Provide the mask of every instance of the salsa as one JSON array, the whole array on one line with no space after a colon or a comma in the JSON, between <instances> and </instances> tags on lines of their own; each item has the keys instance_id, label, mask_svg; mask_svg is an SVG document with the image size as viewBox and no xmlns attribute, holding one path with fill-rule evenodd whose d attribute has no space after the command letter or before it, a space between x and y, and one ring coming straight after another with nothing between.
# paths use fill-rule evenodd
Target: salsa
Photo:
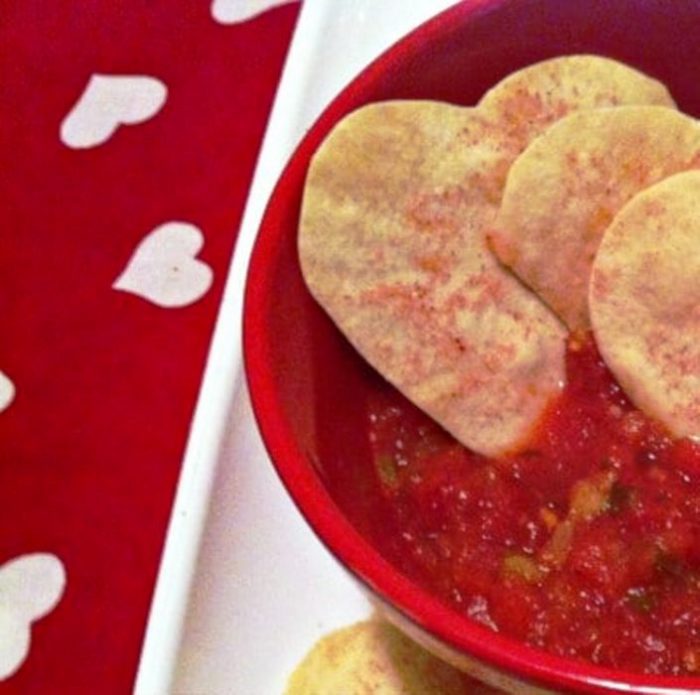
<instances>
[{"instance_id":1,"label":"salsa","mask_svg":"<svg viewBox=\"0 0 700 695\"><path fill-rule=\"evenodd\" d=\"M686 439L674 440L663 428L631 405L601 359L591 335L570 337L567 349L567 387L547 412L527 446L519 454L494 460L470 452L392 389L380 390L370 403L370 438L378 485L385 502L381 544L391 560L410 576L469 617L491 629L559 655L587 660L599 664L652 674L700 674L700 445Z\"/></svg>"}]
</instances>

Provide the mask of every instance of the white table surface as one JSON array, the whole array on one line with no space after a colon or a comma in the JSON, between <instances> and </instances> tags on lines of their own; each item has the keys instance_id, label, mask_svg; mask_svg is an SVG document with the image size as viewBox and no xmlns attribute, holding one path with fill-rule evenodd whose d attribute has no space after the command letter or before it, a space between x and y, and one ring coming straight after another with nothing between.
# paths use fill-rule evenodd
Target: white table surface
<instances>
[{"instance_id":1,"label":"white table surface","mask_svg":"<svg viewBox=\"0 0 700 695\"><path fill-rule=\"evenodd\" d=\"M310 531L283 489L272 468L257 431L239 366L234 364L233 399L211 486L212 491L174 673L170 692L186 694L281 695L289 673L320 636L337 627L365 617L371 608L357 587ZM267 198L293 146L334 95L367 63L416 25L453 3L447 0L305 0L258 165L241 231L227 293L239 298L251 245ZM223 310L240 312L240 300L225 301ZM228 326L236 325L240 316L226 316ZM240 361L240 346L229 359Z\"/></svg>"}]
</instances>

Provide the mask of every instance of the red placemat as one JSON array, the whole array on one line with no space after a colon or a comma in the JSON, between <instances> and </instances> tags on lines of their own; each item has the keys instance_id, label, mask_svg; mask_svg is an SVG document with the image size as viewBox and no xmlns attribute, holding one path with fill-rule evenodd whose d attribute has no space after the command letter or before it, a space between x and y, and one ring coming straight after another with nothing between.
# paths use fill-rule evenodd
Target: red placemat
<instances>
[{"instance_id":1,"label":"red placemat","mask_svg":"<svg viewBox=\"0 0 700 695\"><path fill-rule=\"evenodd\" d=\"M234 0L82 0L78 3L8 0L0 19L0 529L0 691L21 693L126 693L132 688L167 522L213 325L255 159L298 10L298 3Z\"/></svg>"}]
</instances>

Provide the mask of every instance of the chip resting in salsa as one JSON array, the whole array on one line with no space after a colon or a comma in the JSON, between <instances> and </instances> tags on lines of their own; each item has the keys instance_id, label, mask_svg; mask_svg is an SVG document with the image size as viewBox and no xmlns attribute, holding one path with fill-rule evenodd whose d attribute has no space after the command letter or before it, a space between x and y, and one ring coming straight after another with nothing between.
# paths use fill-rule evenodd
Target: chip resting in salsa
<instances>
[{"instance_id":1,"label":"chip resting in salsa","mask_svg":"<svg viewBox=\"0 0 700 695\"><path fill-rule=\"evenodd\" d=\"M594 263L590 287L590 305L595 337L603 358L631 399L637 406L663 423L678 437L690 436L700 440L700 170L675 175L639 193L619 212L605 233Z\"/></svg>"},{"instance_id":2,"label":"chip resting in salsa","mask_svg":"<svg viewBox=\"0 0 700 695\"><path fill-rule=\"evenodd\" d=\"M368 106L352 114L336 127L314 158L308 176L302 211L299 244L302 267L308 287L352 343L375 368L466 445L487 454L501 454L521 441L552 397L560 390L563 377L564 329L536 297L502 269L487 250L481 232L496 212L491 197L492 175L504 157L501 139L491 137L476 112L443 104L422 102L394 102Z\"/></svg>"},{"instance_id":3,"label":"chip resting in salsa","mask_svg":"<svg viewBox=\"0 0 700 695\"><path fill-rule=\"evenodd\" d=\"M563 384L564 329L539 300L498 264L485 242L485 231L493 225L509 166L533 137L562 113L599 104L673 102L662 85L620 64L610 71L608 60L588 55L544 62L504 81L477 110L433 102L394 102L370 105L353 113L336 126L313 158L307 179L300 224L299 247L302 270L309 289L358 351L382 374L465 445L486 455L499 455L518 448ZM509 130L511 99L521 99L524 85L529 85L527 102L541 106L526 132ZM561 94L554 99L551 89L561 82Z\"/></svg>"}]
</instances>

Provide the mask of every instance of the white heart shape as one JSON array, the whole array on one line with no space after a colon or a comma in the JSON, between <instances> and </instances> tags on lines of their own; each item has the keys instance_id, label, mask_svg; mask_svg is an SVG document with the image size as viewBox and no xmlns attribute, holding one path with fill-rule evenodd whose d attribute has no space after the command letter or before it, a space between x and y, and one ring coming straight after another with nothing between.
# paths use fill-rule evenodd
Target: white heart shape
<instances>
[{"instance_id":1,"label":"white heart shape","mask_svg":"<svg viewBox=\"0 0 700 695\"><path fill-rule=\"evenodd\" d=\"M9 561L0 567L0 680L9 677L20 667L29 653L31 624L49 613L61 599L66 586L66 574L63 564L55 555L44 553L35 553L21 556Z\"/></svg>"},{"instance_id":2,"label":"white heart shape","mask_svg":"<svg viewBox=\"0 0 700 695\"><path fill-rule=\"evenodd\" d=\"M62 142L69 147L76 149L90 148L106 142L120 125L129 125L143 122L154 116L163 106L167 97L167 86L155 77L143 76L109 75L93 74L81 96L62 122L60 129L60 137Z\"/></svg>"},{"instance_id":3,"label":"white heart shape","mask_svg":"<svg viewBox=\"0 0 700 695\"><path fill-rule=\"evenodd\" d=\"M292 0L214 0L211 10L212 15L217 22L224 24L232 24L244 22L274 7L287 4Z\"/></svg>"},{"instance_id":4,"label":"white heart shape","mask_svg":"<svg viewBox=\"0 0 700 695\"><path fill-rule=\"evenodd\" d=\"M0 371L0 413L8 407L14 399L16 391L14 384L4 373Z\"/></svg>"},{"instance_id":5,"label":"white heart shape","mask_svg":"<svg viewBox=\"0 0 700 695\"><path fill-rule=\"evenodd\" d=\"M159 306L168 308L185 306L194 302L205 294L211 285L213 278L213 272L209 266L195 257L203 245L204 239L200 230L194 225L183 222L173 221L161 225L148 234L140 243L130 260L126 268L113 284L113 288L135 294L149 300Z\"/></svg>"}]
</instances>

